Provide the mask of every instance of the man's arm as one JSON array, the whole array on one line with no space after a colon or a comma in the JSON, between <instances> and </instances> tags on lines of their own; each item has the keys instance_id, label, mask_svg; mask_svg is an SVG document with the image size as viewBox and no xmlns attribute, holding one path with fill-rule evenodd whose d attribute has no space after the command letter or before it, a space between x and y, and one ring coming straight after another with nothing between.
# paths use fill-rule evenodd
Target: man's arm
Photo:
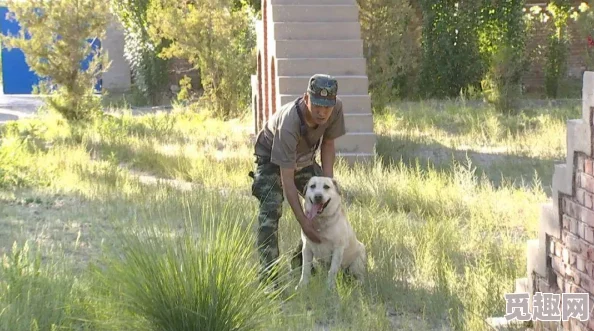
<instances>
[{"instance_id":1,"label":"man's arm","mask_svg":"<svg viewBox=\"0 0 594 331\"><path fill-rule=\"evenodd\" d=\"M335 118L329 126L324 134L321 147L321 157L323 174L327 177L333 178L333 169L336 155L335 146L335 139L336 139L344 135L346 131L344 116L342 106L342 101L338 100L334 110L336 114Z\"/></svg>"},{"instance_id":2,"label":"man's arm","mask_svg":"<svg viewBox=\"0 0 594 331\"><path fill-rule=\"evenodd\" d=\"M333 178L333 168L335 160L335 146L334 139L323 139L321 146L321 159L322 163L323 175L327 177Z\"/></svg>"},{"instance_id":3,"label":"man's arm","mask_svg":"<svg viewBox=\"0 0 594 331\"><path fill-rule=\"evenodd\" d=\"M306 219L306 215L304 213L299 200L298 196L298 192L296 186L294 182L294 169L290 168L281 168L281 176L283 189L288 202L292 209L294 214L296 217L298 222L301 223Z\"/></svg>"},{"instance_id":4,"label":"man's arm","mask_svg":"<svg viewBox=\"0 0 594 331\"><path fill-rule=\"evenodd\" d=\"M321 242L317 234L314 230L311 222L304 213L301 205L299 199L298 191L294 182L294 169L290 168L281 168L281 177L283 189L287 200L292 209L292 210L305 234L313 241L317 243Z\"/></svg>"}]
</instances>

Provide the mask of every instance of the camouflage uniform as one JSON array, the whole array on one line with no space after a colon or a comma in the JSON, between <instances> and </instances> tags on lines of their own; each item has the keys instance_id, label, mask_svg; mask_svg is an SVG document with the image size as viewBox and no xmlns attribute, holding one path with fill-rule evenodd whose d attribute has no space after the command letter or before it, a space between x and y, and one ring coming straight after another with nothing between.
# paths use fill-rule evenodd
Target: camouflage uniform
<instances>
[{"instance_id":1,"label":"camouflage uniform","mask_svg":"<svg viewBox=\"0 0 594 331\"><path fill-rule=\"evenodd\" d=\"M284 105L266 124L259 134L255 146L255 153L257 166L255 172L249 172L253 178L252 193L259 201L257 244L259 249L262 270L261 274L262 280L266 277L276 278L276 274L270 274L271 268L279 257L278 234L278 224L282 214L282 205L284 201L284 194L280 173L281 166L295 169L294 181L299 194L303 196L304 187L312 176L323 176L322 169L314 159L323 138L334 139L345 133L344 119L342 109L342 103L336 96L338 86L335 79L326 75L314 75L309 82L307 90L313 104L327 106L334 106L331 116L325 124L312 128L305 124L301 111L305 110L303 101L299 98L295 102ZM301 266L301 239L296 249L293 262Z\"/></svg>"},{"instance_id":2,"label":"camouflage uniform","mask_svg":"<svg viewBox=\"0 0 594 331\"><path fill-rule=\"evenodd\" d=\"M263 270L261 271L267 271L279 257L278 236L278 228L279 220L282 215L282 205L284 201L284 196L280 174L280 167L272 163L264 161L257 165L254 175L254 180L252 186L252 193L259 201L257 244L260 250L260 260ZM306 184L312 176L322 176L322 170L318 163L312 165L295 172L295 185L301 196ZM301 250L301 240L295 250L295 261L299 261Z\"/></svg>"}]
</instances>

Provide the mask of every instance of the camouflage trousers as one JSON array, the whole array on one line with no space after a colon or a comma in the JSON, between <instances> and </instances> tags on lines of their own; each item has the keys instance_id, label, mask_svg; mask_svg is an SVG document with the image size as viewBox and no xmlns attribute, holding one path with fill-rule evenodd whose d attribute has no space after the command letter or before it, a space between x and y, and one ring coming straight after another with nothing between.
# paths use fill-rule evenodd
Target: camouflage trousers
<instances>
[{"instance_id":1,"label":"camouflage trousers","mask_svg":"<svg viewBox=\"0 0 594 331\"><path fill-rule=\"evenodd\" d=\"M252 195L258 199L259 203L258 225L257 236L257 244L259 252L261 268L261 281L266 279L273 280L277 279L277 273L272 271L275 263L279 257L278 229L283 210L284 195L279 166L269 162L260 162L253 174ZM300 195L303 196L305 186L312 176L322 176L322 168L315 162L313 164L295 172L294 182ZM299 238L297 246L295 250L292 264L297 263L301 267L301 239Z\"/></svg>"}]
</instances>

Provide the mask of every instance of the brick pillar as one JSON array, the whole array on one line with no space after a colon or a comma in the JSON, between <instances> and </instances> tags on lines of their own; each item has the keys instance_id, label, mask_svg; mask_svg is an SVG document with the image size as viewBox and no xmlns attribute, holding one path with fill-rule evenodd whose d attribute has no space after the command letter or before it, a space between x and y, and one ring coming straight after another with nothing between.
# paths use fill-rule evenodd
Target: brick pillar
<instances>
[{"instance_id":1,"label":"brick pillar","mask_svg":"<svg viewBox=\"0 0 594 331\"><path fill-rule=\"evenodd\" d=\"M553 198L551 202L543 206L541 215L539 240L531 240L528 245L528 276L526 282L531 299L536 292L559 294L560 301L562 293L589 293L590 319L584 322L572 317L567 321L541 322L535 320L535 330L557 330L558 326L561 330L585 330L594 331L594 295L594 153L592 149L594 101L594 72L585 72L583 77L582 104L582 118L567 121L567 154L565 163L555 165L552 189ZM534 313L534 306L530 309Z\"/></svg>"},{"instance_id":2,"label":"brick pillar","mask_svg":"<svg viewBox=\"0 0 594 331\"><path fill-rule=\"evenodd\" d=\"M257 66L257 83L258 87L257 94L258 98L256 105L256 112L254 115L256 122L256 133L260 130L263 124L263 96L262 69L263 71L262 64L262 56L261 51L258 51Z\"/></svg>"},{"instance_id":3,"label":"brick pillar","mask_svg":"<svg viewBox=\"0 0 594 331\"><path fill-rule=\"evenodd\" d=\"M269 40L268 33L268 0L262 0L262 13L264 35L263 37L264 59L263 67L264 83L264 97L263 95L264 103L264 107L262 112L264 115L261 122L265 122L268 118L269 109L270 107L269 102L270 98L269 93L270 84L269 79L269 70L268 47Z\"/></svg>"},{"instance_id":4,"label":"brick pillar","mask_svg":"<svg viewBox=\"0 0 594 331\"><path fill-rule=\"evenodd\" d=\"M270 116L272 116L276 111L277 105L276 80L276 63L275 58L276 57L272 56L270 66L270 72L271 90L271 94Z\"/></svg>"}]
</instances>

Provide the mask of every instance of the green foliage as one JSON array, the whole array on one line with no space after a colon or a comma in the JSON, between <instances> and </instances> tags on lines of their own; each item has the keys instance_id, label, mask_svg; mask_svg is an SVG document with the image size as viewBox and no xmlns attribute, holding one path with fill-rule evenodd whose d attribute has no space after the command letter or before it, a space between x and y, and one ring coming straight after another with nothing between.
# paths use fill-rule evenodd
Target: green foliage
<instances>
[{"instance_id":1,"label":"green foliage","mask_svg":"<svg viewBox=\"0 0 594 331\"><path fill-rule=\"evenodd\" d=\"M174 225L170 219L164 219L153 227L125 226L133 231L121 234L113 252L107 256L103 267L97 270L97 276L102 287L107 288L124 311L128 310L148 321L153 330L258 330L274 319L277 309L273 294L270 298L265 292L265 288L258 280L258 265L254 253L253 235L244 227L245 216L243 211L214 202L221 199L217 197L201 201L202 212L197 220L189 219L182 225Z\"/></svg>"},{"instance_id":2,"label":"green foliage","mask_svg":"<svg viewBox=\"0 0 594 331\"><path fill-rule=\"evenodd\" d=\"M159 96L167 82L167 60L163 59L158 56L167 41L163 40L152 41L147 30L147 11L150 5L151 0L111 0L112 7L125 29L125 37L124 56L130 65L133 77L135 87L148 102L153 105L159 103Z\"/></svg>"},{"instance_id":3,"label":"green foliage","mask_svg":"<svg viewBox=\"0 0 594 331\"><path fill-rule=\"evenodd\" d=\"M205 107L215 114L225 118L243 113L249 107L251 94L250 77L256 68L255 53L255 31L253 27L253 13L249 5L242 3L241 8L235 9L231 0L195 0L181 6L177 0L156 0L151 2L147 15L147 19L150 25L149 32L153 40L168 39L173 42L160 53L165 58L177 57L186 59L200 71L202 86L204 90L203 98Z\"/></svg>"},{"instance_id":4,"label":"green foliage","mask_svg":"<svg viewBox=\"0 0 594 331\"><path fill-rule=\"evenodd\" d=\"M583 52L585 63L585 70L590 71L594 70L594 11L586 3L582 3L579 7L577 12L573 14L576 20L577 26L577 42L582 45Z\"/></svg>"},{"instance_id":5,"label":"green foliage","mask_svg":"<svg viewBox=\"0 0 594 331\"><path fill-rule=\"evenodd\" d=\"M479 39L476 31L479 23L479 13L480 3L475 1L461 2L455 2L447 0L420 0L423 17L422 58L420 77L420 92L427 97L441 97L456 96L463 89L473 86L478 87L484 70L484 65L479 52Z\"/></svg>"},{"instance_id":6,"label":"green foliage","mask_svg":"<svg viewBox=\"0 0 594 331\"><path fill-rule=\"evenodd\" d=\"M96 330L164 330L147 325L168 318L170 329L197 329L205 324L188 325L200 306L210 308L229 301L229 311L241 309L234 321L240 321L256 306L273 304L276 314L278 301L265 297L256 287L257 258L251 221L257 214L257 205L243 192L250 179L244 175L253 165L246 121L223 122L206 117L204 113L178 112L133 116L127 113L109 118L104 128L86 131L85 145L55 138L64 134L49 126L44 143L55 143L50 152L23 155L26 164L60 164L43 176L53 184L43 190L43 206L15 206L21 199L30 197L29 192L0 190L7 214L0 226L0 238L10 237L13 232L34 238L44 250L44 262L53 257L72 261L75 268L54 274L46 273L51 282L40 284L23 308L44 313L52 310L35 308L64 302L59 292L52 296L38 295L62 288L69 293L70 286L57 287L62 278L83 271L81 279L93 286L80 288L85 310L70 310L79 294L66 301L69 321L91 321ZM268 324L259 329L309 330L323 327L340 330L388 330L485 329L484 318L501 315L506 303L496 299L513 288L514 280L525 271L525 240L538 234L539 203L548 199L538 181L531 188L521 181L536 173L546 180L553 161L564 157L566 120L580 115L580 106L567 109L548 108L516 115L502 115L490 107L472 108L439 101L434 104L418 105L376 118L376 131L381 137L378 151L391 165L349 167L340 161L336 172L349 202L347 211L355 231L368 248L370 259L369 283L360 288L345 282L334 294L324 290L325 272L317 273L309 290L298 293L288 290L280 315L256 312L254 318ZM282 252L287 252L299 238L299 225L287 221L278 229ZM186 190L186 183L161 180L179 178L184 166L194 167L195 175L187 178L202 185ZM32 211L43 210L43 238L32 227L14 223L35 224L39 217ZM414 162L428 158L432 166L441 163L448 168L421 167L397 161L401 158ZM445 165L450 154L473 159L469 165ZM82 230L76 251L72 242L56 239L68 232L73 234ZM506 180L493 185L485 178L478 177L483 171ZM146 171L158 176L154 184L136 175ZM99 265L95 278L84 269L88 262ZM448 312L455 325L429 325L428 320L447 323ZM225 310L213 309L216 320L226 320ZM290 289L299 278L296 273L285 279ZM27 176L36 176L38 168L28 167ZM509 151L508 155L491 154L494 149ZM291 212L284 214L282 222L291 220ZM68 324L60 329L81 330ZM412 151L417 141L423 150ZM109 252L105 261L96 257ZM61 245L67 252L55 251Z\"/></svg>"},{"instance_id":7,"label":"green foliage","mask_svg":"<svg viewBox=\"0 0 594 331\"><path fill-rule=\"evenodd\" d=\"M511 47L502 47L497 49L494 55L490 66L481 84L486 100L490 103L494 105L496 110L505 113L509 113L517 110L517 102L521 95L521 75L525 66L521 59L518 59L517 54Z\"/></svg>"},{"instance_id":8,"label":"green foliage","mask_svg":"<svg viewBox=\"0 0 594 331\"><path fill-rule=\"evenodd\" d=\"M486 89L486 98L505 108L512 105L512 100L505 101L500 98L515 98L520 91L521 79L526 60L525 51L525 29L523 13L524 0L490 0L463 2L454 2L443 0L422 0L421 7L424 15L422 44L423 52L420 79L421 90L426 97L454 97L463 90L481 88Z\"/></svg>"},{"instance_id":9,"label":"green foliage","mask_svg":"<svg viewBox=\"0 0 594 331\"><path fill-rule=\"evenodd\" d=\"M397 81L402 80L410 84L412 75L416 72L418 64L418 54L420 50L417 43L420 36L419 30L414 28L416 24L416 13L408 0L358 0L361 27L364 44L364 51L367 62L367 72L369 76L370 93L374 111L383 111L388 103L398 94L403 95L403 91L398 91Z\"/></svg>"},{"instance_id":10,"label":"green foliage","mask_svg":"<svg viewBox=\"0 0 594 331\"><path fill-rule=\"evenodd\" d=\"M566 81L568 69L568 60L570 53L569 47L572 36L568 24L571 18L577 21L578 13L571 5L570 0L556 0L548 3L544 11L541 7L535 6L532 7L526 17L532 32L538 29L542 31L544 26L547 36L547 43L544 48L543 55L544 59L545 89L547 96L555 98L559 95L561 84ZM578 24L578 31L580 30Z\"/></svg>"},{"instance_id":11,"label":"green foliage","mask_svg":"<svg viewBox=\"0 0 594 331\"><path fill-rule=\"evenodd\" d=\"M191 95L192 86L191 82L191 78L189 76L185 75L179 82L180 90L177 95L177 101L180 102L185 102L189 100Z\"/></svg>"},{"instance_id":12,"label":"green foliage","mask_svg":"<svg viewBox=\"0 0 594 331\"><path fill-rule=\"evenodd\" d=\"M557 97L560 82L564 79L567 73L568 65L567 60L569 56L569 44L570 40L567 25L570 15L571 4L569 0L556 0L551 2L547 5L547 9L551 14L555 27L555 31L549 38L547 61L545 69L545 86L548 97Z\"/></svg>"},{"instance_id":13,"label":"green foliage","mask_svg":"<svg viewBox=\"0 0 594 331\"><path fill-rule=\"evenodd\" d=\"M486 72L481 82L483 93L488 102L492 103L498 111L507 112L515 111L517 99L521 96L521 78L528 65L528 58L525 51L526 34L518 32L526 31L523 8L525 0L503 0L495 1L485 0L480 11L480 24L478 29L479 41L479 48L483 61L486 66Z\"/></svg>"},{"instance_id":14,"label":"green foliage","mask_svg":"<svg viewBox=\"0 0 594 331\"><path fill-rule=\"evenodd\" d=\"M18 35L12 35L1 38L7 48L18 48L22 50L31 69L45 81L41 85L42 91L55 92L47 100L52 108L56 110L70 122L74 124L81 124L94 118L100 110L100 100L93 95L95 85L101 73L108 68L107 55L92 47L90 40L103 38L108 18L108 7L104 1L84 0L33 0L29 1L7 0L10 17L19 21L21 29ZM81 63L90 56L93 56L86 71L81 68ZM25 39L26 34L31 39Z\"/></svg>"},{"instance_id":15,"label":"green foliage","mask_svg":"<svg viewBox=\"0 0 594 331\"><path fill-rule=\"evenodd\" d=\"M517 52L517 56L521 56L525 44L526 34L521 32L526 30L523 11L525 0L483 0L479 12L480 23L477 29L479 40L479 49L484 61L488 63L492 60L491 56L499 53L499 49L503 47L509 47L513 51Z\"/></svg>"},{"instance_id":16,"label":"green foliage","mask_svg":"<svg viewBox=\"0 0 594 331\"><path fill-rule=\"evenodd\" d=\"M10 254L5 254L0 261L0 330L27 331L73 329L84 330L83 323L78 321L85 318L78 309L77 305L75 280L58 272L56 268L48 268L42 265L40 252L31 253L28 240L20 247L14 243Z\"/></svg>"}]
</instances>

